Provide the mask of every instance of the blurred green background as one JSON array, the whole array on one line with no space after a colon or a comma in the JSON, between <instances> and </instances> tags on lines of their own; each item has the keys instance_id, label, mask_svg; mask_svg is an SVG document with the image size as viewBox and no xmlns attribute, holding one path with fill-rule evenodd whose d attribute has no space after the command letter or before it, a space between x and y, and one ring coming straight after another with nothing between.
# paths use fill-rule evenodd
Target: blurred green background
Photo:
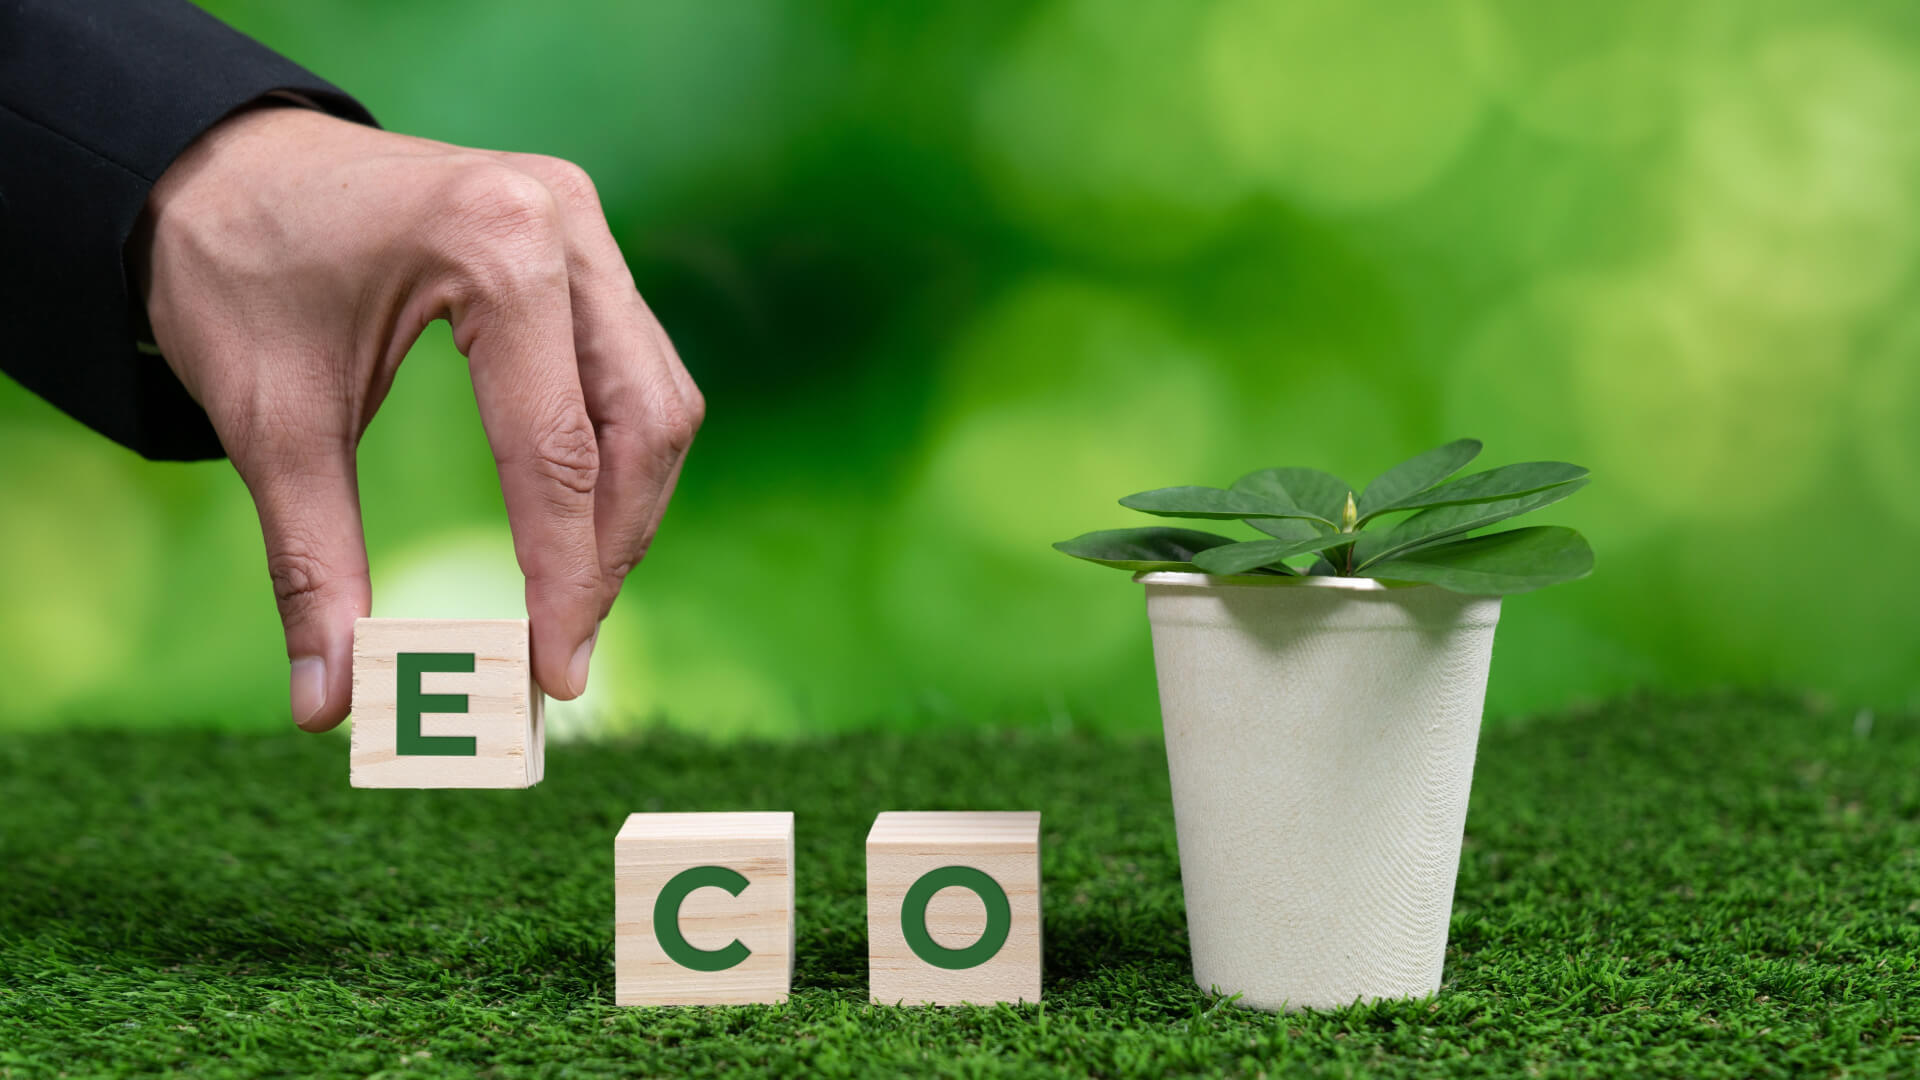
<instances>
[{"instance_id":1,"label":"blurred green background","mask_svg":"<svg viewBox=\"0 0 1920 1080\"><path fill-rule=\"evenodd\" d=\"M1145 523L1113 499L1164 483L1222 483L1255 466L1313 464L1359 482L1404 456L1460 434L1487 440L1486 463L1557 457L1594 468L1591 489L1540 517L1584 529L1600 556L1591 580L1509 600L1498 639L1488 710L1495 719L1639 687L1788 686L1867 706L1920 702L1920 276L1920 9L1909 3L1458 0L898 3L614 0L217 0L206 7L359 95L390 128L456 142L560 154L592 172L638 280L708 395L711 411L657 545L604 629L588 698L556 713L561 731L601 732L656 719L722 733L984 721L1149 729L1158 721L1142 596L1122 574L1064 559L1048 543L1090 529ZM250 502L226 464L148 465L7 383L0 386L0 681L10 697L0 725L284 723L284 655ZM502 507L460 358L439 326L415 350L360 456L379 615L519 615L523 609Z\"/></svg>"}]
</instances>

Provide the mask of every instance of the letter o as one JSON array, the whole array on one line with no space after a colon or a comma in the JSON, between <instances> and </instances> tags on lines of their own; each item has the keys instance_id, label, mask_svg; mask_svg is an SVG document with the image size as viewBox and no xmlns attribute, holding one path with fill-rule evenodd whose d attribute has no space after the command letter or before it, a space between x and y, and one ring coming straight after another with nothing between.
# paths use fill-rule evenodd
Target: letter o
<instances>
[{"instance_id":1,"label":"letter o","mask_svg":"<svg viewBox=\"0 0 1920 1080\"><path fill-rule=\"evenodd\" d=\"M1006 892L991 876L974 867L955 865L928 871L908 889L901 911L901 923L906 942L915 955L928 964L947 970L961 970L980 966L994 957L1006 942L1011 928L1011 908ZM942 946L932 938L926 927L927 907L935 894L947 887L961 887L973 892L981 899L986 909L986 926L977 940L967 947L952 949Z\"/></svg>"}]
</instances>

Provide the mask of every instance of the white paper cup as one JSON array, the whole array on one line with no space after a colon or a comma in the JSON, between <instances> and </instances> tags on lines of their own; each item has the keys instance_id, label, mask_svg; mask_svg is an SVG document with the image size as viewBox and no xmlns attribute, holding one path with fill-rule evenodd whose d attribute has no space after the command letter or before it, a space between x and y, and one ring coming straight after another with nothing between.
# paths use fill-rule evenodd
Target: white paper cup
<instances>
[{"instance_id":1,"label":"white paper cup","mask_svg":"<svg viewBox=\"0 0 1920 1080\"><path fill-rule=\"evenodd\" d=\"M1389 588L1368 579L1221 577L1182 573L1139 574L1146 589L1165 730L1195 980L1202 988L1240 995L1239 1003L1268 1010L1335 1007L1362 1000L1424 996L1439 988L1499 598L1465 596L1434 587Z\"/></svg>"}]
</instances>

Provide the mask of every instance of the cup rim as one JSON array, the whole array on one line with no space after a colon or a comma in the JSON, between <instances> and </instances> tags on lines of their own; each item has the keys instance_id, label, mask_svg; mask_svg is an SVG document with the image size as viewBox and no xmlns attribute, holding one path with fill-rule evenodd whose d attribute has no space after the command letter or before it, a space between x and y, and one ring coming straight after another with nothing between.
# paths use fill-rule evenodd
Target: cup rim
<instances>
[{"instance_id":1,"label":"cup rim","mask_svg":"<svg viewBox=\"0 0 1920 1080\"><path fill-rule=\"evenodd\" d=\"M1389 583L1370 578L1356 577L1289 575L1216 575L1179 571L1144 571L1135 574L1133 580L1139 584L1195 588L1238 587L1269 588L1273 587L1342 589L1358 592L1376 592L1427 587L1419 583Z\"/></svg>"}]
</instances>

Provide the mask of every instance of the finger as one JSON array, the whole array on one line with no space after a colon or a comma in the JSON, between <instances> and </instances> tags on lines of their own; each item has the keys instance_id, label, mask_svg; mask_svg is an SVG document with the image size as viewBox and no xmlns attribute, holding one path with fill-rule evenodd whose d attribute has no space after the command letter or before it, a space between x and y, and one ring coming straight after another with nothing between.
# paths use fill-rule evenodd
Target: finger
<instances>
[{"instance_id":1,"label":"finger","mask_svg":"<svg viewBox=\"0 0 1920 1080\"><path fill-rule=\"evenodd\" d=\"M611 609L627 576L644 558L671 497L697 426L665 366L647 338L631 329L626 334L627 345L580 350L583 390L598 436L603 462L602 490L596 501L596 531L603 584L600 611L602 619ZM624 312L625 319L610 320L631 322L631 312Z\"/></svg>"},{"instance_id":2,"label":"finger","mask_svg":"<svg viewBox=\"0 0 1920 1080\"><path fill-rule=\"evenodd\" d=\"M304 730L317 732L333 728L349 713L352 690L352 643L355 620L370 613L370 586L351 442L341 437L304 438L280 431L266 447L254 442L234 459L254 498L263 529L269 573L283 626L290 665L290 704L293 721Z\"/></svg>"},{"instance_id":3,"label":"finger","mask_svg":"<svg viewBox=\"0 0 1920 1080\"><path fill-rule=\"evenodd\" d=\"M542 186L495 178L501 213L517 223L512 241L487 252L448 308L457 346L469 358L476 399L497 466L520 567L525 575L535 677L550 695L568 700L584 692L598 619L601 578L595 541L594 505L601 467L598 442L584 402L575 360L571 306L557 206Z\"/></svg>"},{"instance_id":4,"label":"finger","mask_svg":"<svg viewBox=\"0 0 1920 1080\"><path fill-rule=\"evenodd\" d=\"M705 417L705 402L704 397L685 368L664 329L653 316L650 307L641 300L663 354L668 358L675 384L680 393L683 406L691 421L692 434L696 434ZM666 509L676 489L685 457L684 453L676 464L655 506L653 515L640 540L640 549L643 553L649 547L659 527Z\"/></svg>"},{"instance_id":5,"label":"finger","mask_svg":"<svg viewBox=\"0 0 1920 1080\"><path fill-rule=\"evenodd\" d=\"M565 221L575 346L584 399L601 454L601 470L595 502L596 540L603 585L599 616L606 617L628 573L645 556L676 483L705 407L665 333L636 290L624 260L608 228L590 180L575 166L557 159L522 156L516 159L555 193Z\"/></svg>"}]
</instances>

